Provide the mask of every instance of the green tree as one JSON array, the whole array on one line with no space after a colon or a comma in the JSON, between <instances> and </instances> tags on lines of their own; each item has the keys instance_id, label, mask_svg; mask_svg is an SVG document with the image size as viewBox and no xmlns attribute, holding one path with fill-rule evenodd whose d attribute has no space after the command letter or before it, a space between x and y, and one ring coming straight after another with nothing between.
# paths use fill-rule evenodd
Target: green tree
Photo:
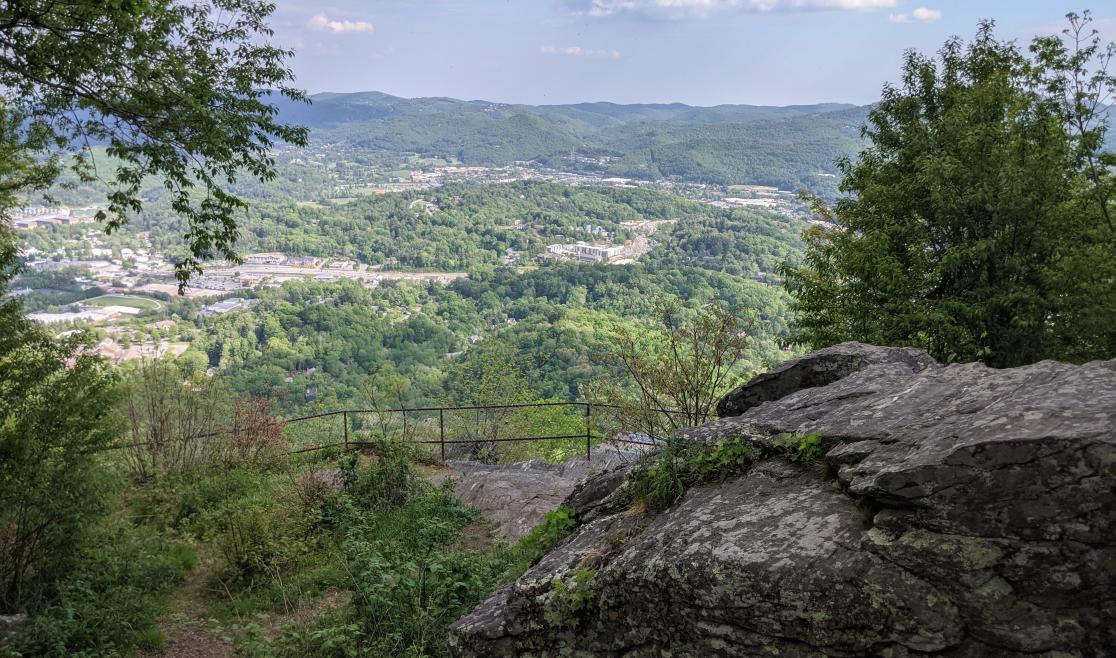
<instances>
[{"instance_id":1,"label":"green tree","mask_svg":"<svg viewBox=\"0 0 1116 658\"><path fill-rule=\"evenodd\" d=\"M1113 354L1113 326L1099 319L1116 315L1112 261L1116 261L1116 237L1111 220L1112 157L1101 153L1105 126L1098 102L1116 86L1104 70L1114 50L1103 50L1088 29L1089 18L1070 15L1070 28L1064 38L1036 38L1029 57L1012 43L996 40L991 22L982 23L972 43L950 39L934 59L914 52L907 53L900 86L888 86L863 131L870 144L855 161L840 161L842 196L831 209L815 199L815 209L828 224L810 228L805 237L807 248L803 262L783 267L786 287L794 295L799 340L816 347L847 340L923 347L942 360L980 360L1000 368L1052 357L1078 360Z\"/></svg>"},{"instance_id":2,"label":"green tree","mask_svg":"<svg viewBox=\"0 0 1116 658\"><path fill-rule=\"evenodd\" d=\"M3 109L11 109L31 140L13 133L8 116L0 120L0 151L30 150L46 158L36 175L58 173L61 152L77 151L71 167L82 181L100 180L109 186L108 207L99 217L111 232L143 207L142 187L151 181L169 191L173 210L187 220L186 242L190 254L176 265L176 274L183 285L207 257L237 258L238 216L247 204L226 189L244 172L263 181L275 177L275 164L270 151L277 139L304 145L307 131L279 123L269 97L273 94L304 100L305 94L289 85L293 77L285 62L290 53L268 43L271 32L266 22L275 6L263 0L75 0L61 3L50 0L11 0L0 5L0 84L4 89ZM103 145L111 162L95 162L93 146ZM27 189L19 180L2 184Z\"/></svg>"},{"instance_id":3,"label":"green tree","mask_svg":"<svg viewBox=\"0 0 1116 658\"><path fill-rule=\"evenodd\" d=\"M0 613L34 609L51 596L57 580L64 575L91 523L106 510L108 490L95 452L118 435L110 417L117 394L114 374L102 360L87 353L81 335L57 341L24 318L19 302L9 300L0 304ZM8 285L16 256L7 227L0 230L0 290Z\"/></svg>"},{"instance_id":4,"label":"green tree","mask_svg":"<svg viewBox=\"0 0 1116 658\"><path fill-rule=\"evenodd\" d=\"M752 325L751 314L743 307L732 308L720 303L710 303L695 313L683 308L674 300L656 300L655 323L618 323L611 327L609 352L618 369L628 372L632 385L621 385L612 380L594 381L586 394L591 400L619 406L621 426L626 429L636 429L652 436L664 436L679 428L699 425L713 418L717 402L733 387L752 366L748 361L748 335Z\"/></svg>"}]
</instances>

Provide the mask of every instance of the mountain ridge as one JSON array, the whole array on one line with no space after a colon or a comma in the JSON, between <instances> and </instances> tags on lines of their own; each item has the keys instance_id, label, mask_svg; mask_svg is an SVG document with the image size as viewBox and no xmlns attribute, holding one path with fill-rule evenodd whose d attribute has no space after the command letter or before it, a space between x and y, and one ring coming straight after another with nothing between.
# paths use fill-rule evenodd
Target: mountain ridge
<instances>
[{"instance_id":1,"label":"mountain ridge","mask_svg":"<svg viewBox=\"0 0 1116 658\"><path fill-rule=\"evenodd\" d=\"M721 105L703 108L680 103L627 105L604 102L538 106L436 97L409 99L373 92L315 94L310 104L278 101L280 119L310 127L313 141L324 144L340 144L377 157L395 158L402 165L406 154L444 159L469 165L502 166L525 161L556 168L651 180L672 179L695 183L772 185L786 189L809 189L823 194L835 192L836 160L856 153L861 145L859 132L869 107L837 103L785 106Z\"/></svg>"}]
</instances>

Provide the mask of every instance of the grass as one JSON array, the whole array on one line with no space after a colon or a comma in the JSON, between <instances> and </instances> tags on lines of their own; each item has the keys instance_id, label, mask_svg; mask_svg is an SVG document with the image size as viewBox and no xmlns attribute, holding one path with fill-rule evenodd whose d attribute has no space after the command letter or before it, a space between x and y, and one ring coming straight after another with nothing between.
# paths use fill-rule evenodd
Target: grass
<instances>
[{"instance_id":1,"label":"grass","mask_svg":"<svg viewBox=\"0 0 1116 658\"><path fill-rule=\"evenodd\" d=\"M163 304L158 300L146 297L133 295L103 295L82 301L85 305L105 307L110 306L123 306L145 310L159 310L163 308Z\"/></svg>"}]
</instances>

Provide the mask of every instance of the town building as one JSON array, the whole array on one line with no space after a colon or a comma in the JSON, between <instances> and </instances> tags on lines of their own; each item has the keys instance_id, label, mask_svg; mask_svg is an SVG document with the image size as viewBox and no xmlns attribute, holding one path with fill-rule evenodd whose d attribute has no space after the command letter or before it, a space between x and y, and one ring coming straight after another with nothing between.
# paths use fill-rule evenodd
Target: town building
<instances>
[{"instance_id":1,"label":"town building","mask_svg":"<svg viewBox=\"0 0 1116 658\"><path fill-rule=\"evenodd\" d=\"M265 252L263 253L255 253L247 255L243 261L247 264L280 265L286 261L286 255L280 252Z\"/></svg>"},{"instance_id":2,"label":"town building","mask_svg":"<svg viewBox=\"0 0 1116 658\"><path fill-rule=\"evenodd\" d=\"M198 312L198 317L209 317L226 314L240 309L247 308L251 305L251 301L238 297L232 297L203 307Z\"/></svg>"}]
</instances>

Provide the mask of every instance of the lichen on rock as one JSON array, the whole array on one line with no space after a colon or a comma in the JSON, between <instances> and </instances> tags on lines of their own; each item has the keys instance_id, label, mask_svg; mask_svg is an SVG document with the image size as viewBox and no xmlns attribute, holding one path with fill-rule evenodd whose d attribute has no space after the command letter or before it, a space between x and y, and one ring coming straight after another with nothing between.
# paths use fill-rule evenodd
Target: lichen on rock
<instances>
[{"instance_id":1,"label":"lichen on rock","mask_svg":"<svg viewBox=\"0 0 1116 658\"><path fill-rule=\"evenodd\" d=\"M1106 656L1116 647L1116 438L1116 361L1074 366L1050 361L1005 371L972 364L939 366L917 351L844 344L835 350L844 364L861 356L858 367L830 370L826 383L802 374L831 356L813 354L759 381L769 398L735 415L681 433L679 440L697 442L749 441L763 456L728 477L693 483L673 505L659 513L634 501L630 484L645 463L587 481L566 500L583 524L521 577L452 626L451 641L456 656L1015 656ZM559 623L545 602L556 600L555 587L580 569L592 572L592 604L578 607L577 624ZM793 463L779 445L788 437L821 436L822 463Z\"/></svg>"}]
</instances>

